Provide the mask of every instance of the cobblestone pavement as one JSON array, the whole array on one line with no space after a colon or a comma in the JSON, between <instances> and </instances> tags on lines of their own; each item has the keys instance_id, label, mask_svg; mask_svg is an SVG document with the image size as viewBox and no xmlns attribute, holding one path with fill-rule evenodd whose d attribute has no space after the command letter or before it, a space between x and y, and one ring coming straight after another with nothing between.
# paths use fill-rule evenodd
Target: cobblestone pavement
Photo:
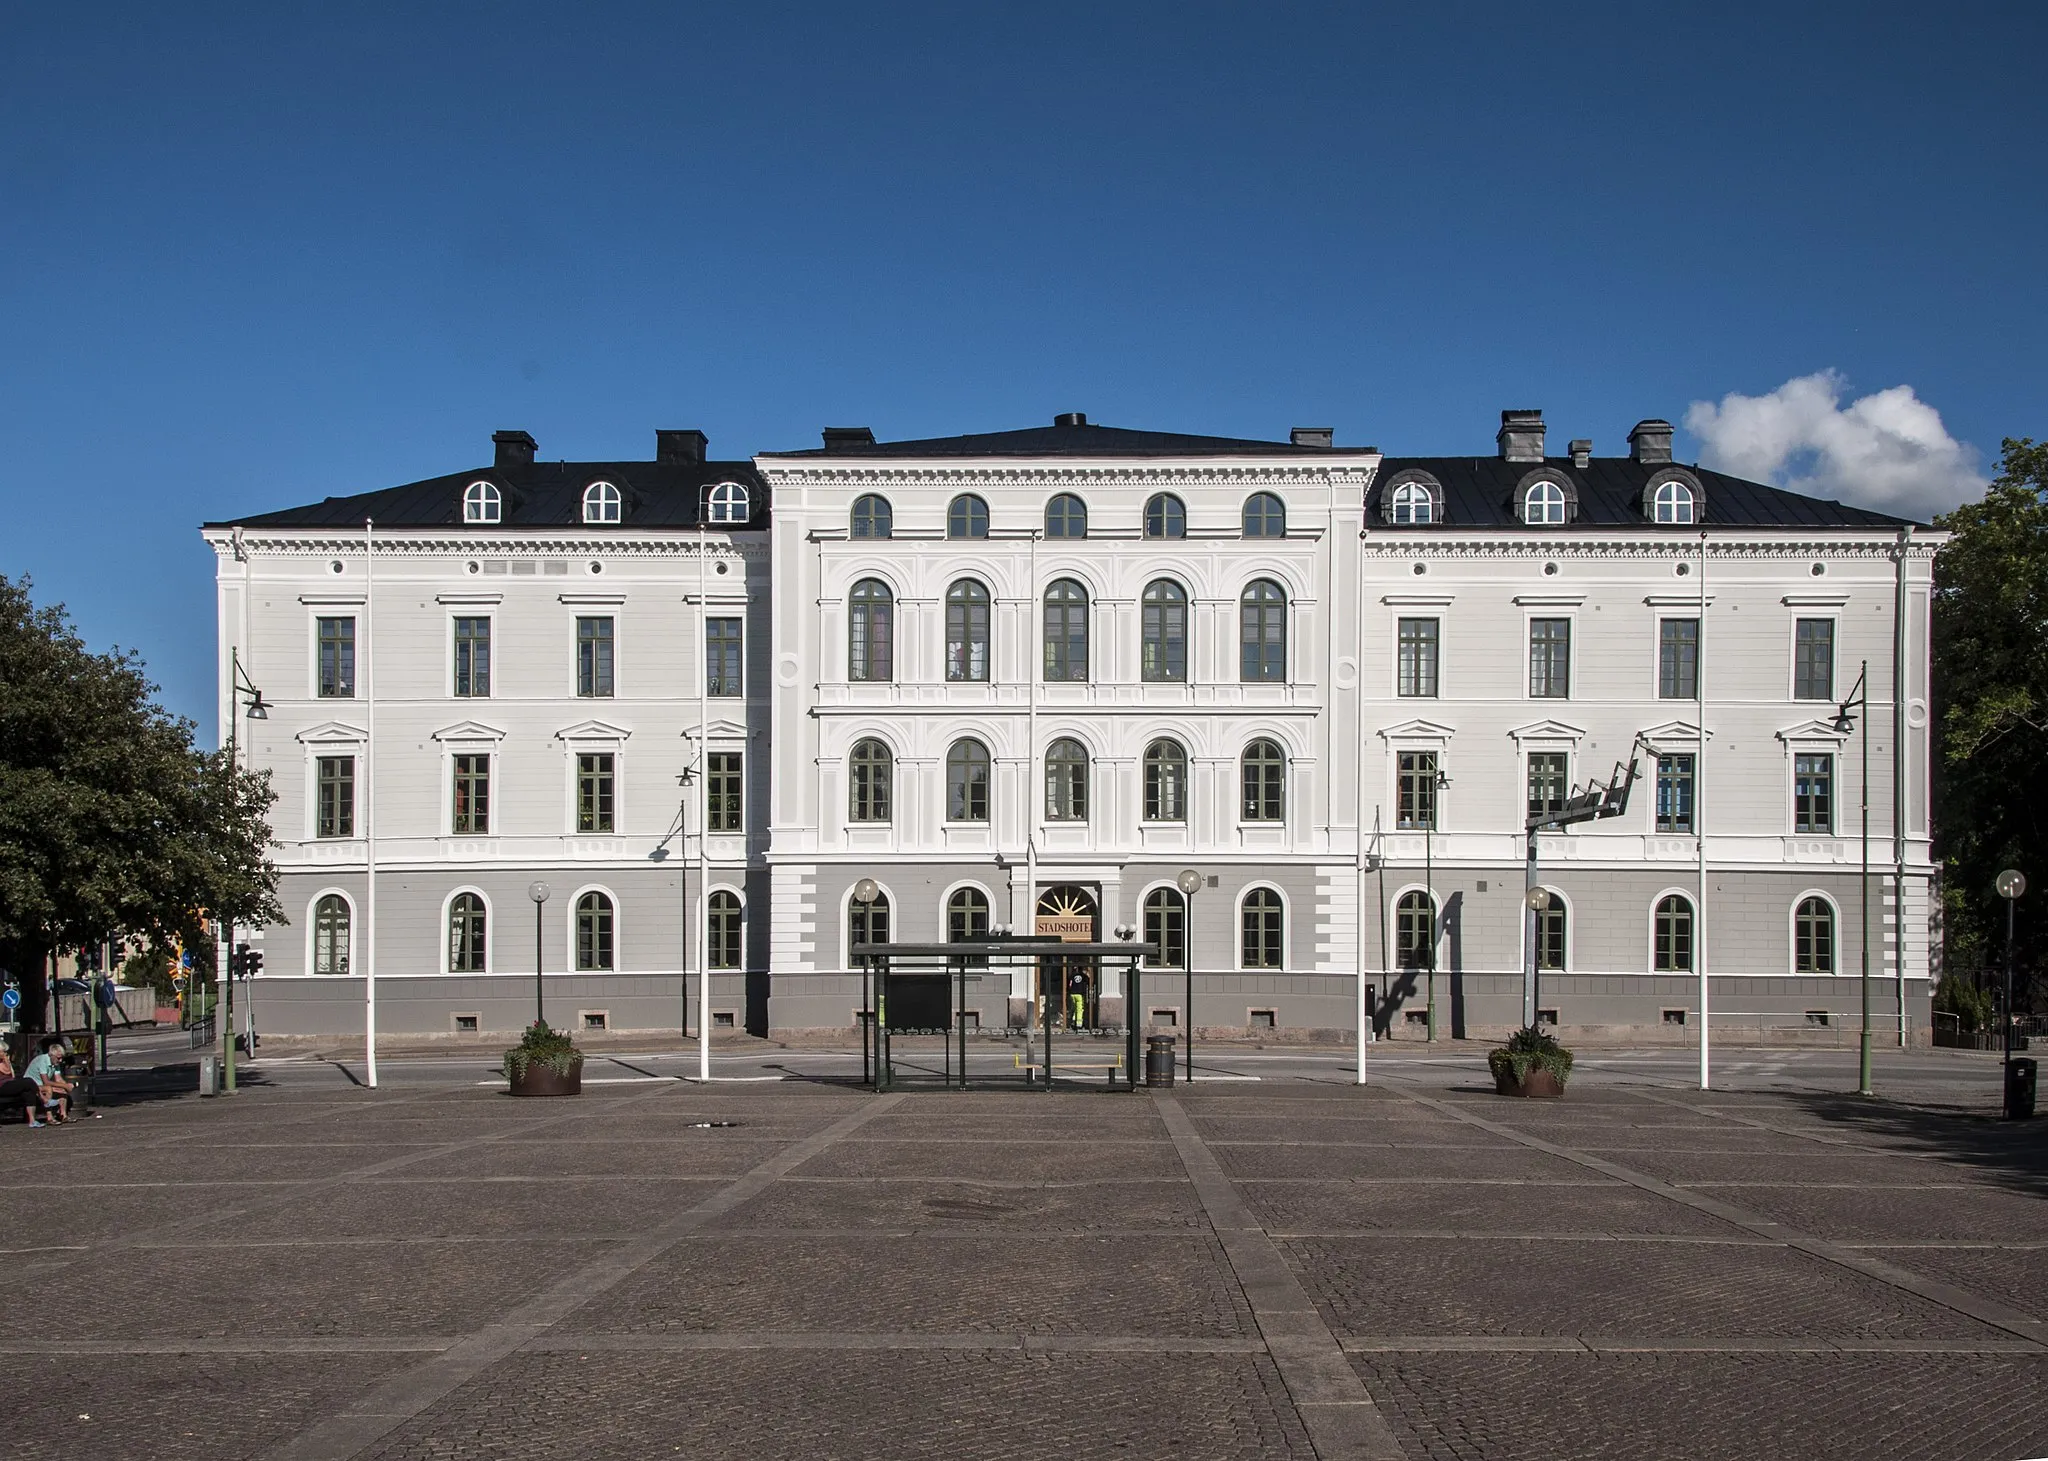
<instances>
[{"instance_id":1,"label":"cobblestone pavement","mask_svg":"<svg viewBox=\"0 0 2048 1461\"><path fill-rule=\"evenodd\" d=\"M371 1091L263 1075L233 1099L111 1103L103 1120L43 1133L0 1127L0 1232L20 1335L53 1335L18 1348L0 1439L6 1457L463 1461L509 1458L946 1456L949 1460L1156 1453L1184 1461L1230 1458L2025 1458L2048 1449L2048 1125L2009 1127L1953 1100L1864 1102L1786 1084L1707 1094L1630 1073L1619 1055L1559 1104L1504 1101L1484 1089L1482 1065L1434 1057L1384 1062L1366 1088L1314 1077L1181 1087L1172 1093L859 1091L831 1079L702 1086L664 1080L591 1086L579 1101L518 1101L462 1075ZM1929 1090L1950 1093L1976 1068L1931 1066Z\"/></svg>"}]
</instances>

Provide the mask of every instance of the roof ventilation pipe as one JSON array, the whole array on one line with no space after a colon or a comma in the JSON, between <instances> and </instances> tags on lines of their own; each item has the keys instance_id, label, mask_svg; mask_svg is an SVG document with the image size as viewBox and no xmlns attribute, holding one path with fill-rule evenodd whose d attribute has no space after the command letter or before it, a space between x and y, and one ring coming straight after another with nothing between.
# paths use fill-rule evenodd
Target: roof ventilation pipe
<instances>
[{"instance_id":1,"label":"roof ventilation pipe","mask_svg":"<svg viewBox=\"0 0 2048 1461\"><path fill-rule=\"evenodd\" d=\"M1053 424L1057 427L1082 427L1088 424L1086 414L1077 412L1069 412L1056 415Z\"/></svg>"},{"instance_id":2,"label":"roof ventilation pipe","mask_svg":"<svg viewBox=\"0 0 2048 1461\"><path fill-rule=\"evenodd\" d=\"M1588 467L1590 463L1593 444L1591 439L1573 439L1568 445L1573 467L1581 469Z\"/></svg>"}]
</instances>

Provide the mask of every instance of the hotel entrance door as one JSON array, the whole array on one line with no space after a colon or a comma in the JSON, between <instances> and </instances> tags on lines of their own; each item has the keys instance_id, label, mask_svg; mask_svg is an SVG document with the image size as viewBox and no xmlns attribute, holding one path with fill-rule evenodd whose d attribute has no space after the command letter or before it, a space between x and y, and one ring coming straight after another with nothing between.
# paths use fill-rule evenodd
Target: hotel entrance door
<instances>
[{"instance_id":1,"label":"hotel entrance door","mask_svg":"<svg viewBox=\"0 0 2048 1461\"><path fill-rule=\"evenodd\" d=\"M1098 961L1090 956L1068 958L1040 957L1036 1019L1043 1027L1077 1030L1095 1028L1100 979ZM1097 901L1091 892L1076 885L1061 885L1047 889L1038 900L1034 932L1041 938L1057 938L1067 943L1090 944L1097 941Z\"/></svg>"}]
</instances>

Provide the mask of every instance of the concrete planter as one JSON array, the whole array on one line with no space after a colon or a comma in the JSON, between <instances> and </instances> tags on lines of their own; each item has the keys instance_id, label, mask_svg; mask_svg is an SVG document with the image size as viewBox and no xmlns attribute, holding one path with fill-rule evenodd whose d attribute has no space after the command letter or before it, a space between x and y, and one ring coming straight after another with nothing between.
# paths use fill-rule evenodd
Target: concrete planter
<instances>
[{"instance_id":1,"label":"concrete planter","mask_svg":"<svg viewBox=\"0 0 2048 1461\"><path fill-rule=\"evenodd\" d=\"M1533 1066L1519 1083L1515 1080L1511 1069L1504 1069L1496 1073L1496 1092L1503 1096L1544 1099L1563 1098L1565 1087L1551 1071Z\"/></svg>"},{"instance_id":2,"label":"concrete planter","mask_svg":"<svg viewBox=\"0 0 2048 1461\"><path fill-rule=\"evenodd\" d=\"M568 1074L562 1074L537 1063L530 1063L520 1073L509 1077L509 1093L514 1096L574 1096L580 1094L582 1061L579 1056Z\"/></svg>"}]
</instances>

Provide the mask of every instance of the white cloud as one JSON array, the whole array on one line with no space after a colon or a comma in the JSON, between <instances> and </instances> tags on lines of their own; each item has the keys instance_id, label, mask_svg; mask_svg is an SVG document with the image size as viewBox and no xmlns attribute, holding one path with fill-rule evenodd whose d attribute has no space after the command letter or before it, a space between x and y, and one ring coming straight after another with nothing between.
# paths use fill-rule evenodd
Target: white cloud
<instances>
[{"instance_id":1,"label":"white cloud","mask_svg":"<svg viewBox=\"0 0 2048 1461\"><path fill-rule=\"evenodd\" d=\"M1719 404L1696 400L1686 412L1685 427L1702 442L1702 464L1731 474L1906 517L1925 518L1980 495L1986 485L1975 449L1949 436L1938 411L1918 398L1909 385L1900 385L1840 404L1847 381L1839 372L1828 370L1790 380L1763 396L1728 393Z\"/></svg>"}]
</instances>

